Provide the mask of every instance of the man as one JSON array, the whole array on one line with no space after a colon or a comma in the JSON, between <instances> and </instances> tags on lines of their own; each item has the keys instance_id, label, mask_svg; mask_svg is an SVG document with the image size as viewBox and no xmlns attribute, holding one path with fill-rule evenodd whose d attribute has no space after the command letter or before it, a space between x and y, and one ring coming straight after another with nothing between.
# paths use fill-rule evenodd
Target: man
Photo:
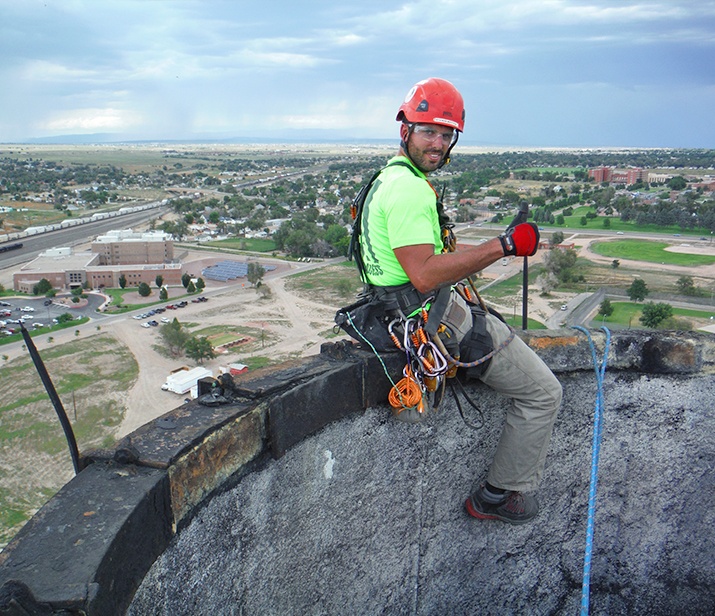
<instances>
[{"instance_id":1,"label":"man","mask_svg":"<svg viewBox=\"0 0 715 616\"><path fill-rule=\"evenodd\" d=\"M365 199L359 222L359 251L363 275L378 297L424 297L442 288L449 287L508 255L532 256L538 248L539 234L536 226L529 222L516 225L502 236L451 252L443 252L437 193L427 180L427 175L447 164L452 149L464 127L464 108L462 96L450 82L431 77L414 85L397 112L401 141L398 155L391 160L373 183ZM527 523L539 512L536 498L523 492L535 489L541 478L554 421L561 404L562 390L560 384L542 360L517 337L513 337L510 328L496 317L470 304L452 289L442 321L459 341L462 352L480 357L493 349L497 350L488 363L476 370L476 376L489 386L513 399L496 452L485 482L465 503L468 513L476 518L501 520L513 524Z\"/></svg>"}]
</instances>

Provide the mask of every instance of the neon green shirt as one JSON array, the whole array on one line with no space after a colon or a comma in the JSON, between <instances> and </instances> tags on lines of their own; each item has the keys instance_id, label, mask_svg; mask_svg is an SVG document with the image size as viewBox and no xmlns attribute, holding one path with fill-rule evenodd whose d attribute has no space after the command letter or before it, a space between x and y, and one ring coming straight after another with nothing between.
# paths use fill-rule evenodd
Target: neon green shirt
<instances>
[{"instance_id":1,"label":"neon green shirt","mask_svg":"<svg viewBox=\"0 0 715 616\"><path fill-rule=\"evenodd\" d=\"M410 281L393 252L395 248L420 244L433 244L435 254L440 254L442 246L436 203L437 196L423 173L416 169L406 157L398 156L390 160L376 180L365 200L362 219L361 250L368 282L378 286L397 286ZM396 161L407 162L416 173L401 165L389 166Z\"/></svg>"}]
</instances>

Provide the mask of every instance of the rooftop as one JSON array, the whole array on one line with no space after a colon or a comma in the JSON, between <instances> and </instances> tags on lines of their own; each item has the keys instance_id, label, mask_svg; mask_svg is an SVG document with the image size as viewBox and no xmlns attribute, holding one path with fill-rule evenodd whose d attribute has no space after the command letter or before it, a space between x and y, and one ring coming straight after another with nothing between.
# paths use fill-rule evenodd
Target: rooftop
<instances>
[{"instance_id":1,"label":"rooftop","mask_svg":"<svg viewBox=\"0 0 715 616\"><path fill-rule=\"evenodd\" d=\"M564 404L555 428L539 498L542 512L534 522L521 528L471 519L463 510L463 501L484 475L494 450L508 401L478 383L467 387L482 413L462 403L463 418L449 393L440 409L415 426L395 421L383 403L389 384L376 357L348 343L325 344L321 354L236 381L228 403L208 407L192 401L135 431L114 451L85 454L91 463L33 518L0 556L0 613L23 613L17 608L93 614L299 613L322 614L464 614L487 613L574 614L580 603L597 380L586 336L571 330L520 333L558 375L564 386ZM590 596L592 614L711 614L715 608L715 564L710 556L715 548L713 489L715 346L711 335L625 331L613 334L604 382L603 425ZM386 367L393 375L403 361L399 353L386 356ZM604 347L604 334L592 332L599 357Z\"/></svg>"}]
</instances>

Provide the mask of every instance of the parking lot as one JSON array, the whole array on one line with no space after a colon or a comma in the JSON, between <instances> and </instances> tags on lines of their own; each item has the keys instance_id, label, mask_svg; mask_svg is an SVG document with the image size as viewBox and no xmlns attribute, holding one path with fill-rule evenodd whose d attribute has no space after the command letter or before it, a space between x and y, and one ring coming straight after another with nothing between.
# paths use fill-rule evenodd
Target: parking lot
<instances>
[{"instance_id":1,"label":"parking lot","mask_svg":"<svg viewBox=\"0 0 715 616\"><path fill-rule=\"evenodd\" d=\"M168 311L175 311L188 306L189 302L184 299L178 302L169 304L155 308L143 313L134 315L131 318L138 321L146 321L140 324L144 328L158 327L160 323L170 323L174 318L163 314ZM191 303L204 303L209 300L204 296L200 296L191 300ZM157 315L163 315L158 318Z\"/></svg>"},{"instance_id":2,"label":"parking lot","mask_svg":"<svg viewBox=\"0 0 715 616\"><path fill-rule=\"evenodd\" d=\"M0 299L0 335L9 335L20 331L21 323L28 329L37 329L45 326L49 327L56 324L58 318L65 313L69 313L76 318L88 317L97 318L102 313L97 313L97 308L105 301L102 295L88 294L87 299L77 307L44 297L33 298L21 297L11 297Z\"/></svg>"}]
</instances>

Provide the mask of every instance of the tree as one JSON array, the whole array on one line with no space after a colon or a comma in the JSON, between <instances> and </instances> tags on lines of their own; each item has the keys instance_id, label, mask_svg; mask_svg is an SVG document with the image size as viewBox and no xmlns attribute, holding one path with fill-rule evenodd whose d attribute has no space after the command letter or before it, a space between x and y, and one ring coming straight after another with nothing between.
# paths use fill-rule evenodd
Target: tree
<instances>
[{"instance_id":1,"label":"tree","mask_svg":"<svg viewBox=\"0 0 715 616\"><path fill-rule=\"evenodd\" d=\"M257 286L261 281L265 273L263 266L258 263L254 262L250 262L248 265L247 279L252 285Z\"/></svg>"},{"instance_id":2,"label":"tree","mask_svg":"<svg viewBox=\"0 0 715 616\"><path fill-rule=\"evenodd\" d=\"M70 322L74 320L74 316L70 313L68 312L64 312L66 313L63 313L57 317L57 322L60 323L66 323Z\"/></svg>"},{"instance_id":3,"label":"tree","mask_svg":"<svg viewBox=\"0 0 715 616\"><path fill-rule=\"evenodd\" d=\"M567 283L578 278L574 271L577 259L577 254L575 250L569 249L565 250L559 249L553 249L545 253L543 261L547 272L555 276L559 283Z\"/></svg>"},{"instance_id":4,"label":"tree","mask_svg":"<svg viewBox=\"0 0 715 616\"><path fill-rule=\"evenodd\" d=\"M673 313L673 307L669 304L660 302L660 303L649 302L644 305L641 317L639 319L644 326L650 328L656 328L660 325L662 321L671 317Z\"/></svg>"},{"instance_id":5,"label":"tree","mask_svg":"<svg viewBox=\"0 0 715 616\"><path fill-rule=\"evenodd\" d=\"M187 292L190 293L194 293L196 292L196 288L194 283L193 280L189 280L189 282L186 288Z\"/></svg>"},{"instance_id":6,"label":"tree","mask_svg":"<svg viewBox=\"0 0 715 616\"><path fill-rule=\"evenodd\" d=\"M553 233L550 240L550 243L552 246L556 246L560 244L564 241L564 236L563 232L559 231Z\"/></svg>"},{"instance_id":7,"label":"tree","mask_svg":"<svg viewBox=\"0 0 715 616\"><path fill-rule=\"evenodd\" d=\"M604 319L610 317L613 313L615 309L608 298L606 298L600 303L598 314L602 316Z\"/></svg>"},{"instance_id":8,"label":"tree","mask_svg":"<svg viewBox=\"0 0 715 616\"><path fill-rule=\"evenodd\" d=\"M614 259L611 263L611 267L614 269L616 269L620 266L620 262L618 259Z\"/></svg>"},{"instance_id":9,"label":"tree","mask_svg":"<svg viewBox=\"0 0 715 616\"><path fill-rule=\"evenodd\" d=\"M138 292L141 297L148 297L151 293L151 289L149 285L145 282L141 282L138 287Z\"/></svg>"},{"instance_id":10,"label":"tree","mask_svg":"<svg viewBox=\"0 0 715 616\"><path fill-rule=\"evenodd\" d=\"M639 302L644 301L645 297L649 294L649 291L646 284L644 280L640 278L636 278L631 284L627 290L628 295L631 301Z\"/></svg>"},{"instance_id":11,"label":"tree","mask_svg":"<svg viewBox=\"0 0 715 616\"><path fill-rule=\"evenodd\" d=\"M205 287L205 281L200 276L196 281L195 285L196 291L201 292Z\"/></svg>"},{"instance_id":12,"label":"tree","mask_svg":"<svg viewBox=\"0 0 715 616\"><path fill-rule=\"evenodd\" d=\"M178 357L183 354L187 342L191 336L183 328L178 319L174 318L171 322L161 326L159 330L159 334L166 347L167 350L172 357Z\"/></svg>"},{"instance_id":13,"label":"tree","mask_svg":"<svg viewBox=\"0 0 715 616\"><path fill-rule=\"evenodd\" d=\"M167 288L162 286L160 290L160 292L159 297L161 301L165 301L168 300L168 292Z\"/></svg>"},{"instance_id":14,"label":"tree","mask_svg":"<svg viewBox=\"0 0 715 616\"><path fill-rule=\"evenodd\" d=\"M187 273L183 273L181 279L182 284L186 289L191 280L191 275Z\"/></svg>"},{"instance_id":15,"label":"tree","mask_svg":"<svg viewBox=\"0 0 715 616\"><path fill-rule=\"evenodd\" d=\"M695 285L692 276L684 275L679 278L676 283L679 292L683 295L690 296L694 296L698 295L698 289Z\"/></svg>"},{"instance_id":16,"label":"tree","mask_svg":"<svg viewBox=\"0 0 715 616\"><path fill-rule=\"evenodd\" d=\"M157 288L161 288L163 285L163 276L160 274L158 274L155 279L155 283L157 287Z\"/></svg>"},{"instance_id":17,"label":"tree","mask_svg":"<svg viewBox=\"0 0 715 616\"><path fill-rule=\"evenodd\" d=\"M184 348L187 356L201 364L207 359L212 359L216 356L213 348L207 337L199 336L194 336L187 340Z\"/></svg>"},{"instance_id":18,"label":"tree","mask_svg":"<svg viewBox=\"0 0 715 616\"><path fill-rule=\"evenodd\" d=\"M119 276L118 281L119 285L121 289L122 289L126 288L127 282L126 276L123 273Z\"/></svg>"},{"instance_id":19,"label":"tree","mask_svg":"<svg viewBox=\"0 0 715 616\"><path fill-rule=\"evenodd\" d=\"M681 176L675 176L668 181L667 184L668 187L673 190L681 190L685 189L687 185L687 181Z\"/></svg>"},{"instance_id":20,"label":"tree","mask_svg":"<svg viewBox=\"0 0 715 616\"><path fill-rule=\"evenodd\" d=\"M37 284L33 286L33 294L38 295L42 294L43 295L50 291L53 288L51 283L45 278L42 278Z\"/></svg>"},{"instance_id":21,"label":"tree","mask_svg":"<svg viewBox=\"0 0 715 616\"><path fill-rule=\"evenodd\" d=\"M604 218L602 223L604 228L606 228L606 229L611 227L611 219L609 218Z\"/></svg>"}]
</instances>

